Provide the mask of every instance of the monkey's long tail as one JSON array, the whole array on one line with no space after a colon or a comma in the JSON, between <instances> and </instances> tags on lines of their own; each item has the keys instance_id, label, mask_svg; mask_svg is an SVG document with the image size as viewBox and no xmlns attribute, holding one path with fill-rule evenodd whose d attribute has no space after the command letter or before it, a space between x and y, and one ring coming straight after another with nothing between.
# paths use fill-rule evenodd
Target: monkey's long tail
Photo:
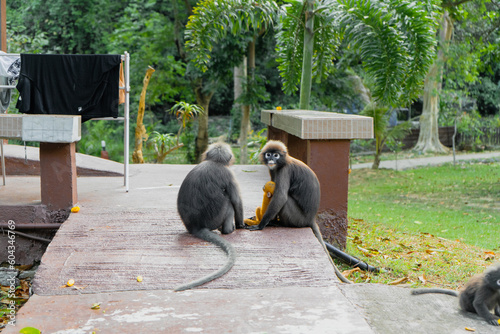
<instances>
[{"instance_id":1,"label":"monkey's long tail","mask_svg":"<svg viewBox=\"0 0 500 334\"><path fill-rule=\"evenodd\" d=\"M459 296L459 293L457 291L445 289L433 288L423 288L419 289L413 289L411 292L412 295L416 295L432 293L436 293L445 294L457 297Z\"/></svg>"},{"instance_id":2,"label":"monkey's long tail","mask_svg":"<svg viewBox=\"0 0 500 334\"><path fill-rule=\"evenodd\" d=\"M312 227L311 227L315 235L322 245L333 267L337 277L344 283L353 284L353 282L344 277L338 268L333 261L329 252L323 240L323 238L318 226L315 222Z\"/></svg>"},{"instance_id":3,"label":"monkey's long tail","mask_svg":"<svg viewBox=\"0 0 500 334\"><path fill-rule=\"evenodd\" d=\"M174 291L181 291L191 289L200 285L204 284L217 278L223 275L229 271L235 263L236 257L236 253L234 249L231 244L217 234L212 232L207 229L202 229L192 234L195 236L208 242L210 242L220 247L228 256L228 260L225 265L215 272L201 278L179 286L174 289Z\"/></svg>"}]
</instances>

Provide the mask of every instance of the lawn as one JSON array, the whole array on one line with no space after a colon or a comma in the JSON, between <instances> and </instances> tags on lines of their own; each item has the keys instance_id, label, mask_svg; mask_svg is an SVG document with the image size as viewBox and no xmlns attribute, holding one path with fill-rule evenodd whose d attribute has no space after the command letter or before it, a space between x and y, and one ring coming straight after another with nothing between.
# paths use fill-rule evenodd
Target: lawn
<instances>
[{"instance_id":1,"label":"lawn","mask_svg":"<svg viewBox=\"0 0 500 334\"><path fill-rule=\"evenodd\" d=\"M383 224L388 227L418 232L425 232L448 239L462 241L469 244L485 248L496 249L500 248L500 162L490 163L468 163L455 166L449 165L401 171L383 170L374 171L370 169L354 170L350 173L348 210L350 217Z\"/></svg>"},{"instance_id":2,"label":"lawn","mask_svg":"<svg viewBox=\"0 0 500 334\"><path fill-rule=\"evenodd\" d=\"M388 270L382 273L346 272L354 282L376 282L390 284L409 284L413 286L430 285L457 288L470 278L472 274L480 272L498 258L500 251L500 162L489 163L468 163L455 166L449 165L401 171L363 169L351 171L349 183L349 224L347 252L374 266ZM347 271L348 266L341 266Z\"/></svg>"}]
</instances>

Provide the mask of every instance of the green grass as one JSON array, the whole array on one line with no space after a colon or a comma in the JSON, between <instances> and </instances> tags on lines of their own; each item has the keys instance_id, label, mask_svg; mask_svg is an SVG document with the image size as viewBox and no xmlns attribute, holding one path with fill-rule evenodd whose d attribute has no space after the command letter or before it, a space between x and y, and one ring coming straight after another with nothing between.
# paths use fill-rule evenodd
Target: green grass
<instances>
[{"instance_id":1,"label":"green grass","mask_svg":"<svg viewBox=\"0 0 500 334\"><path fill-rule=\"evenodd\" d=\"M353 170L350 175L348 211L350 217L379 223L387 227L409 231L430 233L443 238L454 240L489 249L500 249L500 162L484 163L469 163L456 166L449 165L402 171L381 170L375 171L367 169Z\"/></svg>"},{"instance_id":2,"label":"green grass","mask_svg":"<svg viewBox=\"0 0 500 334\"><path fill-rule=\"evenodd\" d=\"M466 163L458 166L448 165L401 171L363 169L351 171L349 183L349 223L346 252L371 265L385 270L379 273L363 272L349 267L336 261L349 279L357 283L366 282L400 285L421 286L435 286L456 289L469 280L472 275L482 272L494 261L498 261L500 247L500 162L489 163Z\"/></svg>"},{"instance_id":3,"label":"green grass","mask_svg":"<svg viewBox=\"0 0 500 334\"><path fill-rule=\"evenodd\" d=\"M496 258L497 253L458 241L440 238L428 233L413 232L390 228L380 223L350 218L349 225L346 252L373 266L384 270L378 273L366 272L355 269L336 261L340 268L349 279L357 283L377 283L397 285L409 285L413 287L434 286L456 289L465 284L474 274L483 272Z\"/></svg>"}]
</instances>

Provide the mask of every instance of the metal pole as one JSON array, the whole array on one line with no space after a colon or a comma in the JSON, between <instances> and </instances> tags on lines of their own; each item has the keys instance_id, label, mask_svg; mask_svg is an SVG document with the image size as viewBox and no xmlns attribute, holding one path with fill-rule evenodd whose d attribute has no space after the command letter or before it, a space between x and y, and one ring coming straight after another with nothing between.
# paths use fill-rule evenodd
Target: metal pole
<instances>
[{"instance_id":1,"label":"metal pole","mask_svg":"<svg viewBox=\"0 0 500 334\"><path fill-rule=\"evenodd\" d=\"M6 184L6 179L5 162L3 142L3 139L0 138L0 141L1 157L2 171L3 183L4 187Z\"/></svg>"},{"instance_id":2,"label":"metal pole","mask_svg":"<svg viewBox=\"0 0 500 334\"><path fill-rule=\"evenodd\" d=\"M130 83L129 78L130 70L129 65L130 67L130 57L129 53L125 51L125 95L124 118L124 178L124 183L126 192L130 191L129 190L129 119L130 115L129 110L129 103Z\"/></svg>"},{"instance_id":3,"label":"metal pole","mask_svg":"<svg viewBox=\"0 0 500 334\"><path fill-rule=\"evenodd\" d=\"M5 52L7 52L6 19L6 0L1 0L0 5L0 12L1 10L0 17L0 31L1 29L0 37L1 41L0 42L1 50ZM4 187L6 184L5 165L5 161L3 145L4 140L0 138L1 154L2 173L3 183Z\"/></svg>"}]
</instances>

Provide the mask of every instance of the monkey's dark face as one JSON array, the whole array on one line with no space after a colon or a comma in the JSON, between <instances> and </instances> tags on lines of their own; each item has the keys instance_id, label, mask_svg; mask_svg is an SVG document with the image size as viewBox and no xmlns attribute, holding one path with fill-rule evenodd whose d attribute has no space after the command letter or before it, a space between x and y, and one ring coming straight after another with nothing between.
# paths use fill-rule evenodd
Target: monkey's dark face
<instances>
[{"instance_id":1,"label":"monkey's dark face","mask_svg":"<svg viewBox=\"0 0 500 334\"><path fill-rule=\"evenodd\" d=\"M500 265L494 265L490 267L485 271L485 280L490 287L495 290L500 291Z\"/></svg>"},{"instance_id":2,"label":"monkey's dark face","mask_svg":"<svg viewBox=\"0 0 500 334\"><path fill-rule=\"evenodd\" d=\"M285 160L285 154L279 151L271 150L273 151L268 151L263 153L263 159L266 166L271 170L272 170L284 164Z\"/></svg>"}]
</instances>

